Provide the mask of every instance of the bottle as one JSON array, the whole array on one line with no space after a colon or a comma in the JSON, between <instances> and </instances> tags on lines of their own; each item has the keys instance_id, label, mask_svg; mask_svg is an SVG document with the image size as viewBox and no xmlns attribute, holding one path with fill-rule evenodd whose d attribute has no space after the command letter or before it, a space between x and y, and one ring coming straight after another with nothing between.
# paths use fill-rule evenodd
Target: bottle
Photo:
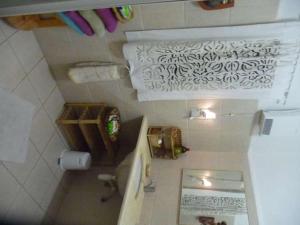
<instances>
[{"instance_id":1,"label":"bottle","mask_svg":"<svg viewBox=\"0 0 300 225\"><path fill-rule=\"evenodd\" d=\"M176 157L177 157L182 154L190 150L190 149L183 146L179 146L181 147L175 147L174 151L175 150L175 152L174 152Z\"/></svg>"}]
</instances>

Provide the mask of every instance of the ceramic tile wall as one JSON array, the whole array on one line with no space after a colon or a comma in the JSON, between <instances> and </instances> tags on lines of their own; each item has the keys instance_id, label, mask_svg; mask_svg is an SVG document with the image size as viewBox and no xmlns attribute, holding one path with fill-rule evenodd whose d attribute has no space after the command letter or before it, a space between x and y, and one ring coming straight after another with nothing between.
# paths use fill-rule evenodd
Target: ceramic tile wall
<instances>
[{"instance_id":1,"label":"ceramic tile wall","mask_svg":"<svg viewBox=\"0 0 300 225\"><path fill-rule=\"evenodd\" d=\"M225 170L242 171L245 184L245 190L247 198L247 202L249 219L249 224L257 225L257 219L250 177L249 176L249 170L247 160L247 154L243 153L239 153L205 152L193 151L182 155L179 159L175 160L153 159L152 162L151 176L155 184L156 188L155 192L145 193L142 212L139 225L171 225L178 224L179 209L181 190L181 176L183 168L192 169Z\"/></svg>"},{"instance_id":2,"label":"ceramic tile wall","mask_svg":"<svg viewBox=\"0 0 300 225\"><path fill-rule=\"evenodd\" d=\"M228 100L170 101L137 102L136 93L132 86L128 77L120 80L76 85L66 77L68 65L78 61L97 60L125 63L122 53L122 44L127 41L123 31L171 28L196 27L247 24L262 22L267 22L275 20L278 6L278 0L257 0L253 1L243 0L237 0L234 8L208 12L199 8L195 2L185 1L169 3L160 3L134 6L135 12L135 18L127 24L120 24L117 31L111 34L107 33L105 38L80 36L67 28L38 29L35 33L46 59L50 65L58 85L66 101L85 101L89 102L104 101L116 106L120 109L123 120L129 120L143 114L148 116L151 125L172 125L182 127L184 143L193 150L226 151L246 151L248 144L253 115L230 117L220 117L213 121L192 121L186 120L191 106L210 107L218 114L231 113L248 113L253 114L256 110L256 101Z\"/></svg>"},{"instance_id":3,"label":"ceramic tile wall","mask_svg":"<svg viewBox=\"0 0 300 225\"><path fill-rule=\"evenodd\" d=\"M31 131L27 158L24 163L16 163L0 161L0 221L5 220L9 221L18 220L30 224L39 224L47 210L57 186L63 174L59 169L56 163L57 158L66 147L62 138L55 124L55 120L62 108L64 100L54 80L51 75L46 61L32 31L18 31L11 28L0 20L0 87L5 89L34 104L36 108Z\"/></svg>"}]
</instances>

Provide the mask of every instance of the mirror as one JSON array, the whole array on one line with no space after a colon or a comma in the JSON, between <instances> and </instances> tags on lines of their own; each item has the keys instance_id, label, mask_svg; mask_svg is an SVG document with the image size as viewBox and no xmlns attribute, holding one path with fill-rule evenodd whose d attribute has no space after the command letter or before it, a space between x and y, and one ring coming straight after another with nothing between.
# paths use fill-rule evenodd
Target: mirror
<instances>
[{"instance_id":1,"label":"mirror","mask_svg":"<svg viewBox=\"0 0 300 225\"><path fill-rule=\"evenodd\" d=\"M236 171L197 170L196 169L183 169L182 176L180 211L179 222L180 225L249 225L245 192L242 172Z\"/></svg>"}]
</instances>

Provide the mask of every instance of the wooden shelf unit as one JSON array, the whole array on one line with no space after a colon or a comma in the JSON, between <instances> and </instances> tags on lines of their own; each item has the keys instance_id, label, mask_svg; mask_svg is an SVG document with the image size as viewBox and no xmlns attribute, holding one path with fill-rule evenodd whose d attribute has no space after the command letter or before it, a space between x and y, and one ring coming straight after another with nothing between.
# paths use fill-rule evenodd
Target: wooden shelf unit
<instances>
[{"instance_id":1,"label":"wooden shelf unit","mask_svg":"<svg viewBox=\"0 0 300 225\"><path fill-rule=\"evenodd\" d=\"M105 165L110 165L114 164L115 156L117 148L117 144L112 142L111 141L106 131L105 126L105 113L110 107L103 103L65 103L62 115L58 118L57 122L72 149L78 151L87 151L91 153L92 157L94 163Z\"/></svg>"}]
</instances>

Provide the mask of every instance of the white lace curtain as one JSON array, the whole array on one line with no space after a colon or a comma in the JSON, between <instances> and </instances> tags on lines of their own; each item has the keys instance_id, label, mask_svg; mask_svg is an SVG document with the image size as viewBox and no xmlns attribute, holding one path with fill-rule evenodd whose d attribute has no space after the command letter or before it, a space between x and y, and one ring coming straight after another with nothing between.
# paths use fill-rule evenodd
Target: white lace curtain
<instances>
[{"instance_id":1,"label":"white lace curtain","mask_svg":"<svg viewBox=\"0 0 300 225\"><path fill-rule=\"evenodd\" d=\"M291 81L299 50L299 43L297 38L288 39L277 36L277 37L235 39L193 40L168 40L138 41L130 42L124 46L124 53L130 65L130 74L133 85L138 91L139 100L188 99L213 97L211 98L259 98L272 94L272 89L277 88L280 84L282 91L281 92L287 91ZM285 94L281 93L279 97L280 101L284 102Z\"/></svg>"}]
</instances>

